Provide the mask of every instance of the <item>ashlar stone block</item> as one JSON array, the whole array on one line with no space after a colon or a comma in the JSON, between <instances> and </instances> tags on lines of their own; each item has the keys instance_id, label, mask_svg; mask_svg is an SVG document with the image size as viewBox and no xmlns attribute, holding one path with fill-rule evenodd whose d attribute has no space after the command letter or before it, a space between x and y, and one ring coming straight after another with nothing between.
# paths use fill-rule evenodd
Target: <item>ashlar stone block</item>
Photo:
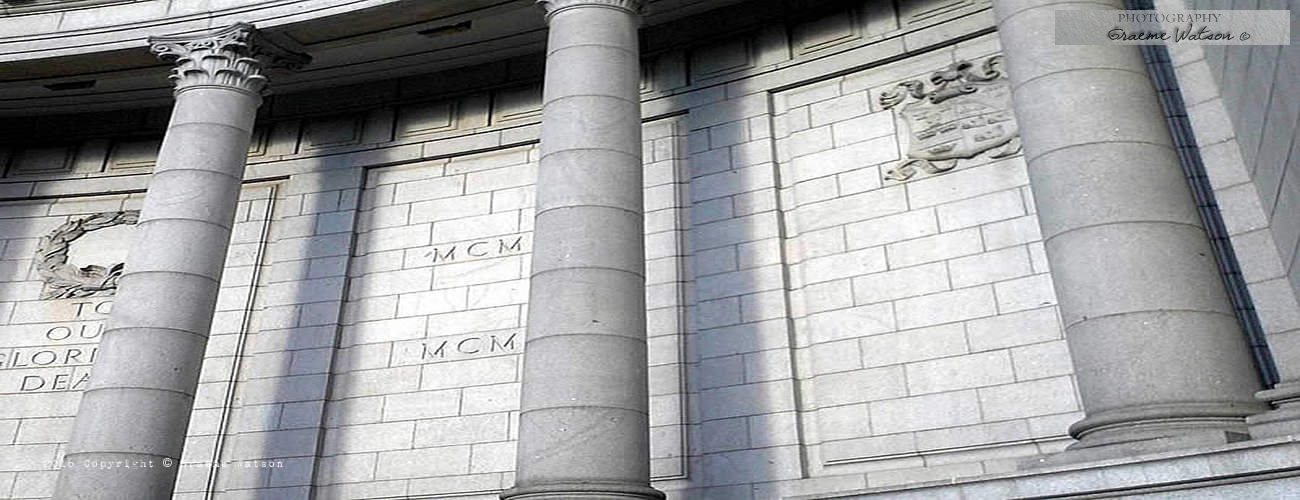
<instances>
[{"instance_id":1,"label":"ashlar stone block","mask_svg":"<svg viewBox=\"0 0 1300 500\"><path fill-rule=\"evenodd\" d=\"M975 390L965 390L874 402L869 405L873 424L873 430L879 434L890 434L901 432L967 425L980 422L980 412ZM946 411L934 411L935 408L944 408Z\"/></svg>"}]
</instances>

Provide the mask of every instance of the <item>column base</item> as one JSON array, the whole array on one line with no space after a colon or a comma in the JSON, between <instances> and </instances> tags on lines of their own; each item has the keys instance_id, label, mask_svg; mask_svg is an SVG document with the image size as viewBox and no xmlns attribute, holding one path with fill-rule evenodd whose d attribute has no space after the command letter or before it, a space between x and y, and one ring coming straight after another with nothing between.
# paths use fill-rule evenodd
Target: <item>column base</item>
<instances>
[{"instance_id":1,"label":"column base","mask_svg":"<svg viewBox=\"0 0 1300 500\"><path fill-rule=\"evenodd\" d=\"M1147 439L1076 448L1078 443L1057 454L1018 462L1018 469L1028 469L1113 459L1180 449L1217 446L1247 440L1251 437L1246 432L1219 431L1207 431L1173 436Z\"/></svg>"},{"instance_id":2,"label":"column base","mask_svg":"<svg viewBox=\"0 0 1300 500\"><path fill-rule=\"evenodd\" d=\"M1255 439L1288 435L1300 435L1300 382L1290 382L1277 385L1275 388L1258 392L1255 396L1260 401L1273 404L1274 408L1268 411L1251 416L1246 419L1251 437Z\"/></svg>"},{"instance_id":3,"label":"column base","mask_svg":"<svg viewBox=\"0 0 1300 500\"><path fill-rule=\"evenodd\" d=\"M1019 465L1023 468L1041 467L1100 460L1180 449L1207 446L1217 446L1250 439L1251 435L1245 423L1247 417L1259 411L1259 406L1216 403L1187 403L1168 405L1148 406L1103 412L1090 416L1071 426L1070 434L1080 440L1059 454L1025 461Z\"/></svg>"},{"instance_id":4,"label":"column base","mask_svg":"<svg viewBox=\"0 0 1300 500\"><path fill-rule=\"evenodd\" d=\"M621 483L576 483L556 483L512 488L501 493L499 497L503 500L554 500L571 499L594 500L627 500L631 499L650 500L662 500L666 498L665 494L653 488L645 486Z\"/></svg>"}]
</instances>

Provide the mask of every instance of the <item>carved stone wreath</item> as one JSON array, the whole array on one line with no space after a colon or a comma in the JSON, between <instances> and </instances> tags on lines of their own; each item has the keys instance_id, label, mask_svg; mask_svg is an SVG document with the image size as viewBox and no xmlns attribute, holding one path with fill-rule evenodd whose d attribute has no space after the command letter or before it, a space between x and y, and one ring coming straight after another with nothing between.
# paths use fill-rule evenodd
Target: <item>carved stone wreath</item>
<instances>
[{"instance_id":1,"label":"carved stone wreath","mask_svg":"<svg viewBox=\"0 0 1300 500\"><path fill-rule=\"evenodd\" d=\"M48 285L42 295L42 299L74 298L112 295L117 287L117 282L123 271L124 263L115 263L107 267L94 265L79 268L68 262L68 253L71 242L91 231L124 224L132 225L138 222L139 210L106 212L72 220L60 226L41 238L35 257L38 273Z\"/></svg>"}]
</instances>

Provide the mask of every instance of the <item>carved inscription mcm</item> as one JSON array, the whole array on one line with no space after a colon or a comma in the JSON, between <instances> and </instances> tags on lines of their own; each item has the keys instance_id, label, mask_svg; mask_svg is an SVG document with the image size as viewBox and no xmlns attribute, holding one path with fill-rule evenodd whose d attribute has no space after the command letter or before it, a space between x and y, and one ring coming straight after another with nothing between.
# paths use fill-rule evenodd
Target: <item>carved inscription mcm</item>
<instances>
[{"instance_id":1,"label":"carved inscription mcm","mask_svg":"<svg viewBox=\"0 0 1300 500\"><path fill-rule=\"evenodd\" d=\"M918 169L929 174L936 174L955 169L959 160L970 159L989 151L990 159L1015 155L1020 149L1019 131L1011 108L1011 93L1000 56L991 56L980 65L967 61L960 61L932 74L927 83L920 80L907 81L880 95L879 101L883 108L894 110L902 128L908 130L909 145L906 157L886 173L886 178L903 182L917 174Z\"/></svg>"}]
</instances>

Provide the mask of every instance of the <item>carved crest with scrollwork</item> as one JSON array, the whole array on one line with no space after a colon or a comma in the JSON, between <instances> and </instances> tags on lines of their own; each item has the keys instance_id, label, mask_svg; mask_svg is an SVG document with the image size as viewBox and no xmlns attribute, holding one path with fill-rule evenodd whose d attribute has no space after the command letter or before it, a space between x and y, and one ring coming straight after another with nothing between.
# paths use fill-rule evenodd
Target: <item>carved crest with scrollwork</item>
<instances>
[{"instance_id":1,"label":"carved crest with scrollwork","mask_svg":"<svg viewBox=\"0 0 1300 500\"><path fill-rule=\"evenodd\" d=\"M894 109L902 127L907 129L909 142L905 158L885 174L887 179L902 181L915 176L918 169L927 173L936 174L952 170L963 159L970 159L989 151L989 158L1000 158L1016 154L1020 149L1019 133L1011 107L1010 88L1003 69L1001 56L990 56L980 66L968 61L960 61L930 75L928 84L919 80L907 81L880 95L879 101L884 109Z\"/></svg>"}]
</instances>

